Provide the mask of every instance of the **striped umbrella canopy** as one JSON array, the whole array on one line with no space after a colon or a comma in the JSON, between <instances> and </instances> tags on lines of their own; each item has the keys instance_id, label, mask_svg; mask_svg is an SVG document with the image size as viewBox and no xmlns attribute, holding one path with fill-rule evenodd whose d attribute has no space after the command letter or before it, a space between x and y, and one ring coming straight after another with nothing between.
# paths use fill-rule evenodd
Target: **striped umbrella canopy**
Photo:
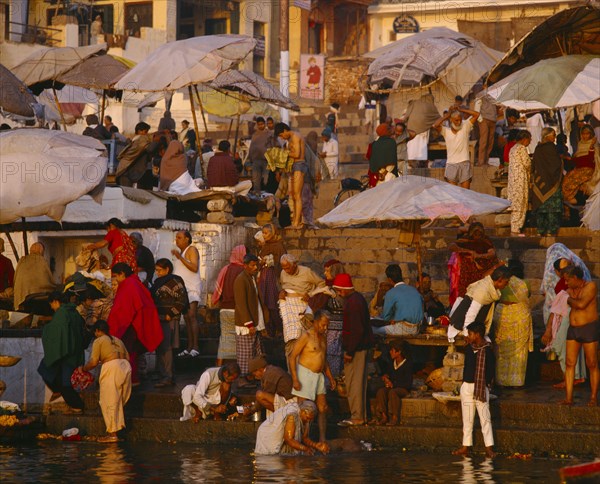
<instances>
[{"instance_id":1,"label":"striped umbrella canopy","mask_svg":"<svg viewBox=\"0 0 600 484\"><path fill-rule=\"evenodd\" d=\"M34 112L31 106L36 100L25 84L7 69L4 65L0 64L0 108L9 113L27 117L34 117Z\"/></svg>"},{"instance_id":2,"label":"striped umbrella canopy","mask_svg":"<svg viewBox=\"0 0 600 484\"><path fill-rule=\"evenodd\" d=\"M556 58L542 60L533 65L517 71L495 84L487 90L487 94L498 104L520 110L532 110L562 108L590 103L600 98L600 57L591 55L569 55Z\"/></svg>"}]
</instances>

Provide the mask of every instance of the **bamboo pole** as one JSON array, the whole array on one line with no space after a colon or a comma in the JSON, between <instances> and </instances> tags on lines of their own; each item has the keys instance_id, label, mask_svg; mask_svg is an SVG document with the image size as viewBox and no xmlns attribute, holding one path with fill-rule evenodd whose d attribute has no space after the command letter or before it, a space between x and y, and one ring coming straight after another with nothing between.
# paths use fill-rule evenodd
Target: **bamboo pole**
<instances>
[{"instance_id":1,"label":"bamboo pole","mask_svg":"<svg viewBox=\"0 0 600 484\"><path fill-rule=\"evenodd\" d=\"M67 131L66 121L64 117L64 115L57 96L56 90L53 85L52 89L54 96L55 103L58 109L61 119L63 126L64 131Z\"/></svg>"},{"instance_id":2,"label":"bamboo pole","mask_svg":"<svg viewBox=\"0 0 600 484\"><path fill-rule=\"evenodd\" d=\"M231 134L233 123L233 118L231 118L230 121L228 131L227 138L227 140L228 142L231 136Z\"/></svg>"},{"instance_id":3,"label":"bamboo pole","mask_svg":"<svg viewBox=\"0 0 600 484\"><path fill-rule=\"evenodd\" d=\"M190 98L190 102L195 134L196 134L196 138L197 148L201 145L199 145L200 142L199 131L197 118L194 104L192 87L193 86L189 85L188 90ZM202 172L202 163L200 163L201 169ZM201 173L201 177L202 176L206 175L203 173ZM198 153L200 150L198 149Z\"/></svg>"},{"instance_id":4,"label":"bamboo pole","mask_svg":"<svg viewBox=\"0 0 600 484\"><path fill-rule=\"evenodd\" d=\"M5 233L11 247L16 260L18 263L19 257L18 252L15 244L13 240L12 239L10 232L6 231Z\"/></svg>"},{"instance_id":5,"label":"bamboo pole","mask_svg":"<svg viewBox=\"0 0 600 484\"><path fill-rule=\"evenodd\" d=\"M103 125L104 121L105 112L106 94L106 90L103 89L101 107L101 116L99 122L100 125Z\"/></svg>"},{"instance_id":6,"label":"bamboo pole","mask_svg":"<svg viewBox=\"0 0 600 484\"><path fill-rule=\"evenodd\" d=\"M194 85L194 89L197 97L198 104L200 108L202 118L204 127L205 134L205 138L209 137L208 136L208 131L206 119L204 110L200 95L196 85Z\"/></svg>"},{"instance_id":7,"label":"bamboo pole","mask_svg":"<svg viewBox=\"0 0 600 484\"><path fill-rule=\"evenodd\" d=\"M22 233L24 248L24 254L28 256L29 252L27 241L26 221L25 217L22 217L22 222L23 226Z\"/></svg>"},{"instance_id":8,"label":"bamboo pole","mask_svg":"<svg viewBox=\"0 0 600 484\"><path fill-rule=\"evenodd\" d=\"M240 114L237 114L237 118L234 142L233 153L235 159L235 154L237 153L238 135L239 134L240 118Z\"/></svg>"}]
</instances>

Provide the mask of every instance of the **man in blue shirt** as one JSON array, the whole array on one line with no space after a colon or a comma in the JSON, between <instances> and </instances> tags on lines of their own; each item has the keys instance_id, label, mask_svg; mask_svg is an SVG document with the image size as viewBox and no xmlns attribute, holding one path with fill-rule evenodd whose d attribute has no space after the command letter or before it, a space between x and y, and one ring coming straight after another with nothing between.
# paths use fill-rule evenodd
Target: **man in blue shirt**
<instances>
[{"instance_id":1,"label":"man in blue shirt","mask_svg":"<svg viewBox=\"0 0 600 484\"><path fill-rule=\"evenodd\" d=\"M386 269L386 275L394 287L387 292L384 299L383 318L388 324L385 326L373 329L374 334L384 336L407 336L417 334L424 316L422 296L415 287L405 284L403 281L402 271L399 265L395 264L390 264Z\"/></svg>"}]
</instances>

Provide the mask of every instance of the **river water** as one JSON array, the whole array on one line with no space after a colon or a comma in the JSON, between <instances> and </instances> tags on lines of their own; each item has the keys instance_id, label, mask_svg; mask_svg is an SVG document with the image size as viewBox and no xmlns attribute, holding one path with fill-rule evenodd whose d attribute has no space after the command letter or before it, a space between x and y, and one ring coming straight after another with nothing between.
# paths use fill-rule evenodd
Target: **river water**
<instances>
[{"instance_id":1,"label":"river water","mask_svg":"<svg viewBox=\"0 0 600 484\"><path fill-rule=\"evenodd\" d=\"M248 447L209 447L190 444L140 443L101 444L93 442L40 441L34 444L15 446L0 445L0 480L3 484L30 482L44 483L59 482L114 483L176 482L263 483L289 482L306 483L468 483L559 483L558 469L571 462L557 459L536 459L525 461L500 457L493 461L480 457L462 458L444 454L430 454L385 450L348 454L307 457L254 456Z\"/></svg>"}]
</instances>

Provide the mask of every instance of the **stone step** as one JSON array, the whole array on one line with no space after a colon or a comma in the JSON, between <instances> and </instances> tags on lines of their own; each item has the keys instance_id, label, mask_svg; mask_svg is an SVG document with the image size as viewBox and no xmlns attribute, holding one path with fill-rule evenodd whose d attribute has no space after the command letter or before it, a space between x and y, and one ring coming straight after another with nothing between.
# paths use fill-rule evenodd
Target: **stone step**
<instances>
[{"instance_id":1,"label":"stone step","mask_svg":"<svg viewBox=\"0 0 600 484\"><path fill-rule=\"evenodd\" d=\"M584 418L587 423L564 428L560 425L552 426L557 405L545 405L545 412L540 408L514 409L526 412L523 426L508 426L494 416L494 404L492 404L492 415L495 438L495 450L509 455L515 452L543 455L553 454L596 455L600 452L600 441L597 427L588 425L590 418L584 415L590 411L585 407L575 418ZM430 399L417 401L414 406L420 406L421 416L405 417L403 412L402 423L397 427L373 426L360 426L348 428L340 428L334 425L335 419L330 418L327 432L328 438L345 437L370 442L379 447L431 450L452 449L459 445L462 435L460 413L445 415L448 411L443 405ZM186 442L190 443L215 444L253 445L260 422L225 422L203 421L197 424L182 422L174 418L134 418L126 418L127 426L123 436L128 441ZM57 435L67 428L78 427L82 435L105 435L104 421L100 416L92 415L75 416L67 415L49 415L46 419L46 431ZM530 422L535 414L548 419L548 428L532 428ZM474 431L475 451L482 451L481 435L477 424ZM426 412L435 411L433 420L427 421ZM409 399L403 400L403 410L407 405ZM416 423L419 419L427 424ZM436 404L430 409L430 403Z\"/></svg>"}]
</instances>

